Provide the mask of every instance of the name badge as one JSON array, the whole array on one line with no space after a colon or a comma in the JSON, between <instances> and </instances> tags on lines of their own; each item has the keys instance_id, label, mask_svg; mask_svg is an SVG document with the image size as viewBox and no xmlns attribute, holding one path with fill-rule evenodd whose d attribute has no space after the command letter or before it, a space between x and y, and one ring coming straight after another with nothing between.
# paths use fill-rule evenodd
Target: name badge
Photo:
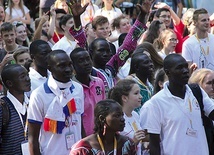
<instances>
[{"instance_id":1,"label":"name badge","mask_svg":"<svg viewBox=\"0 0 214 155\"><path fill-rule=\"evenodd\" d=\"M24 140L21 144L21 148L22 152L23 155L30 155L29 146L29 144L27 140L25 142Z\"/></svg>"},{"instance_id":2,"label":"name badge","mask_svg":"<svg viewBox=\"0 0 214 155\"><path fill-rule=\"evenodd\" d=\"M75 137L73 133L68 133L65 135L66 145L66 146L69 151L75 142Z\"/></svg>"},{"instance_id":3,"label":"name badge","mask_svg":"<svg viewBox=\"0 0 214 155\"><path fill-rule=\"evenodd\" d=\"M186 134L189 136L193 137L197 137L197 130L195 130L191 128L187 128Z\"/></svg>"}]
</instances>

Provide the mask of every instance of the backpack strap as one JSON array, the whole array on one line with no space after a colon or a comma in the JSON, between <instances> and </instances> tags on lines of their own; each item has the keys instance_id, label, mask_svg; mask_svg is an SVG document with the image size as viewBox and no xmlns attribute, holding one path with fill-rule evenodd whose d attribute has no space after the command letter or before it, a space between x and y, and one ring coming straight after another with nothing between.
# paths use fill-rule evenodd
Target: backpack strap
<instances>
[{"instance_id":1,"label":"backpack strap","mask_svg":"<svg viewBox=\"0 0 214 155\"><path fill-rule=\"evenodd\" d=\"M2 126L1 133L0 142L1 144L3 133L3 131L5 131L7 127L7 126L9 123L10 117L9 108L5 100L3 99L6 97L4 97L0 99L0 107L2 111Z\"/></svg>"},{"instance_id":2,"label":"backpack strap","mask_svg":"<svg viewBox=\"0 0 214 155\"><path fill-rule=\"evenodd\" d=\"M211 119L209 119L206 115L205 117L204 109L203 98L200 86L198 84L192 83L194 84L188 84L188 85L192 91L193 93L193 94L197 100L199 104L201 113L202 120L203 122L203 126L213 126Z\"/></svg>"}]
</instances>

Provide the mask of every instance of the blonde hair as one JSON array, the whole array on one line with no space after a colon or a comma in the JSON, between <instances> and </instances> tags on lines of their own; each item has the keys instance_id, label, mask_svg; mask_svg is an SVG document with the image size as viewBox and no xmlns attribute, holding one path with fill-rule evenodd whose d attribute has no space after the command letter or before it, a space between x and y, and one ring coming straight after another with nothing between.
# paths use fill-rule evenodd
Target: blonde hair
<instances>
[{"instance_id":1,"label":"blonde hair","mask_svg":"<svg viewBox=\"0 0 214 155\"><path fill-rule=\"evenodd\" d=\"M167 30L163 30L160 34L158 38L154 41L154 47L158 50L162 50L164 46L163 42L165 41L168 35L168 34L172 33L176 35L174 31L170 29L165 29Z\"/></svg>"},{"instance_id":2,"label":"blonde hair","mask_svg":"<svg viewBox=\"0 0 214 155\"><path fill-rule=\"evenodd\" d=\"M12 13L12 9L14 6L14 2L13 4L12 0L9 0L8 6L10 14L9 12L9 16L11 17ZM24 4L23 0L20 0L19 5L20 8L23 14L22 18L23 17L25 16L24 6Z\"/></svg>"},{"instance_id":3,"label":"blonde hair","mask_svg":"<svg viewBox=\"0 0 214 155\"><path fill-rule=\"evenodd\" d=\"M183 14L182 19L182 20L185 26L186 24L186 26L191 24L189 23L193 21L193 14L195 10L194 8L190 8Z\"/></svg>"},{"instance_id":4,"label":"blonde hair","mask_svg":"<svg viewBox=\"0 0 214 155\"><path fill-rule=\"evenodd\" d=\"M195 71L194 71L189 79L189 82L187 83L196 83L200 85L201 87L203 83L205 78L209 73L213 73L214 71L206 68L201 68L203 69L199 69Z\"/></svg>"},{"instance_id":5,"label":"blonde hair","mask_svg":"<svg viewBox=\"0 0 214 155\"><path fill-rule=\"evenodd\" d=\"M66 2L66 0L56 0L54 4L54 8L58 8L59 4L63 2Z\"/></svg>"}]
</instances>

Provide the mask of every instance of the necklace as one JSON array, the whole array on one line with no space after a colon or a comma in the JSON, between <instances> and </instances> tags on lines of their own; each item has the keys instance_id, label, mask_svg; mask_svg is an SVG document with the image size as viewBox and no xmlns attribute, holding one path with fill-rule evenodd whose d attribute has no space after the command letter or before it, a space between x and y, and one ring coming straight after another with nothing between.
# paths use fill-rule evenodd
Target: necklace
<instances>
[{"instance_id":1,"label":"necklace","mask_svg":"<svg viewBox=\"0 0 214 155\"><path fill-rule=\"evenodd\" d=\"M104 146L100 137L98 133L97 135L97 138L103 153L105 155L105 151ZM113 155L116 155L117 153L117 141L115 136L114 139L114 151Z\"/></svg>"},{"instance_id":2,"label":"necklace","mask_svg":"<svg viewBox=\"0 0 214 155\"><path fill-rule=\"evenodd\" d=\"M196 33L195 36L200 45L200 48L203 54L204 55L208 55L209 53L209 36L207 36L207 39L206 46L207 44L206 51L205 50L202 46L200 40L197 35Z\"/></svg>"}]
</instances>

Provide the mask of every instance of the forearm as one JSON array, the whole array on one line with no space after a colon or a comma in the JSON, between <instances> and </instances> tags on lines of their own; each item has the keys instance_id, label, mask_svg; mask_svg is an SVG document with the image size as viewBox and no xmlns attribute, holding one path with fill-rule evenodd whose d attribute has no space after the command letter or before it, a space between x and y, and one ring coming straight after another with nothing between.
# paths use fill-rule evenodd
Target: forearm
<instances>
[{"instance_id":1,"label":"forearm","mask_svg":"<svg viewBox=\"0 0 214 155\"><path fill-rule=\"evenodd\" d=\"M86 36L82 27L81 26L79 30L78 30L74 28L72 29L71 27L70 32L70 34L79 42L77 43L80 47L85 48L86 46L87 41Z\"/></svg>"},{"instance_id":2,"label":"forearm","mask_svg":"<svg viewBox=\"0 0 214 155\"><path fill-rule=\"evenodd\" d=\"M150 155L161 155L160 146L160 141L159 134L149 134L150 136L150 141L149 139L150 142L150 146L149 144L150 150Z\"/></svg>"},{"instance_id":3,"label":"forearm","mask_svg":"<svg viewBox=\"0 0 214 155\"><path fill-rule=\"evenodd\" d=\"M176 6L178 6L178 17L181 18L182 17L183 5L184 4L180 3Z\"/></svg>"},{"instance_id":4,"label":"forearm","mask_svg":"<svg viewBox=\"0 0 214 155\"><path fill-rule=\"evenodd\" d=\"M116 75L118 71L119 67L121 67L125 62L131 54L135 49L137 45L137 42L143 32L145 32L146 28L145 24L142 23L137 19L134 24L125 38L124 42L123 43L118 50L118 51L109 61L106 66L113 72L113 75Z\"/></svg>"},{"instance_id":5,"label":"forearm","mask_svg":"<svg viewBox=\"0 0 214 155\"><path fill-rule=\"evenodd\" d=\"M55 16L52 16L50 20L49 26L50 25L48 32L48 39L51 39L52 38L54 34L55 24Z\"/></svg>"},{"instance_id":6,"label":"forearm","mask_svg":"<svg viewBox=\"0 0 214 155\"><path fill-rule=\"evenodd\" d=\"M37 28L34 33L33 40L37 40L41 38L42 30L42 25L44 25L40 22Z\"/></svg>"}]
</instances>

